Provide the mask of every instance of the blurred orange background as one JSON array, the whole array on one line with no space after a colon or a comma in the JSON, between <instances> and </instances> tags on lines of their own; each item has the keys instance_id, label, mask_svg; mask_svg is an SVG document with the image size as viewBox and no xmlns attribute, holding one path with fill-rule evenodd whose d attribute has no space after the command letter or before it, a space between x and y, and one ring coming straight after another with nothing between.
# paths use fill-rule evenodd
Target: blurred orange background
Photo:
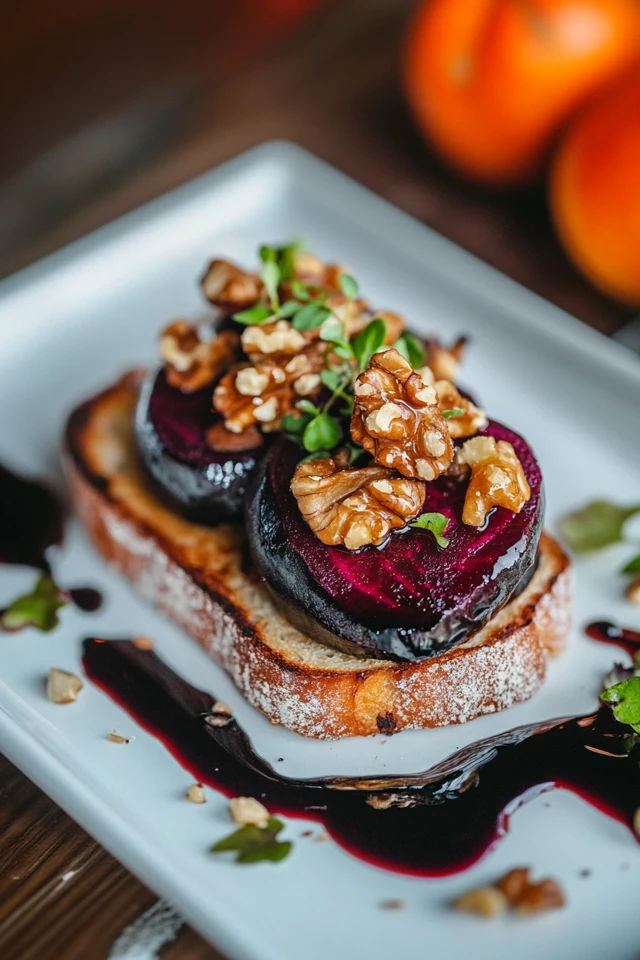
<instances>
[{"instance_id":1,"label":"blurred orange background","mask_svg":"<svg viewBox=\"0 0 640 960\"><path fill-rule=\"evenodd\" d=\"M640 66L640 4L635 0L316 0L182 0L115 0L81 3L76 0L14 0L7 5L0 76L5 97L3 149L0 159L0 274L7 273L255 143L274 137L290 138L317 153L518 280L601 329L611 332L629 318L640 299Z\"/></svg>"}]
</instances>

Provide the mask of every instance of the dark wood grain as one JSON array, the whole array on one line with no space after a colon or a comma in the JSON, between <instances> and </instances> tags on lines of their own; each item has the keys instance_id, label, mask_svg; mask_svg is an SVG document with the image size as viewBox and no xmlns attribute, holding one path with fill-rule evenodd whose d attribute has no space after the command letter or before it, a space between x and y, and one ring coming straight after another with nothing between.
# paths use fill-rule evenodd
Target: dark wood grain
<instances>
[{"instance_id":1,"label":"dark wood grain","mask_svg":"<svg viewBox=\"0 0 640 960\"><path fill-rule=\"evenodd\" d=\"M492 194L456 180L429 152L409 122L398 84L403 34L413 0L237 0L234 4L203 0L98 0L89 4L76 0L9 0L4 6L0 88L3 94L3 149L0 153L0 275L6 274L254 144L278 136L303 145L514 278L603 331L611 334L631 313L593 290L568 263L553 235L542 189L524 194ZM105 957L120 931L154 903L155 897L12 766L0 758L0 957L4 960L89 960ZM161 955L172 960L215 960L219 955L187 927Z\"/></svg>"}]
</instances>

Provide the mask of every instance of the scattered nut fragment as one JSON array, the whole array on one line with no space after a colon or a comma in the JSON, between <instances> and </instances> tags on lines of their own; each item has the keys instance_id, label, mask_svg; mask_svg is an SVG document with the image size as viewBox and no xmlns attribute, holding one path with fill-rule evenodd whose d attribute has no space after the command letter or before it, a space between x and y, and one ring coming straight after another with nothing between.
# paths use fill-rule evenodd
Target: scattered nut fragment
<instances>
[{"instance_id":1,"label":"scattered nut fragment","mask_svg":"<svg viewBox=\"0 0 640 960\"><path fill-rule=\"evenodd\" d=\"M505 441L496 441L494 437L486 436L478 436L465 441L456 456L456 466L461 467L471 467L471 477L465 497L462 515L462 520L465 524L478 527L484 523L487 513L495 506L501 506L518 514L526 502L530 499L531 493L523 468L511 444Z\"/></svg>"},{"instance_id":2,"label":"scattered nut fragment","mask_svg":"<svg viewBox=\"0 0 640 960\"><path fill-rule=\"evenodd\" d=\"M83 687L82 680L75 674L56 668L51 668L48 675L46 687L46 693L47 697L51 702L63 704L73 702L77 700L77 695Z\"/></svg>"},{"instance_id":3,"label":"scattered nut fragment","mask_svg":"<svg viewBox=\"0 0 640 960\"><path fill-rule=\"evenodd\" d=\"M195 804L205 804L206 799L202 783L193 783L188 789L186 793L186 798L191 802Z\"/></svg>"},{"instance_id":4,"label":"scattered nut fragment","mask_svg":"<svg viewBox=\"0 0 640 960\"><path fill-rule=\"evenodd\" d=\"M515 905L517 912L524 914L533 914L564 906L565 898L562 890L556 880L552 878L546 878L537 883L528 885Z\"/></svg>"},{"instance_id":5,"label":"scattered nut fragment","mask_svg":"<svg viewBox=\"0 0 640 960\"><path fill-rule=\"evenodd\" d=\"M210 709L213 714L224 714L232 716L232 709L228 705L221 701L216 700Z\"/></svg>"},{"instance_id":6,"label":"scattered nut fragment","mask_svg":"<svg viewBox=\"0 0 640 960\"><path fill-rule=\"evenodd\" d=\"M424 502L424 484L418 481L394 477L392 471L378 466L370 466L359 469L349 468L349 451L342 447L333 458L303 462L298 466L291 482L291 488L303 516L318 538L327 545L342 545L353 551L369 544L380 545L392 530L402 528L419 514Z\"/></svg>"},{"instance_id":7,"label":"scattered nut fragment","mask_svg":"<svg viewBox=\"0 0 640 960\"><path fill-rule=\"evenodd\" d=\"M386 910L397 911L405 909L406 905L405 901L401 899L389 899L381 902L381 908Z\"/></svg>"},{"instance_id":8,"label":"scattered nut fragment","mask_svg":"<svg viewBox=\"0 0 640 960\"><path fill-rule=\"evenodd\" d=\"M106 735L106 739L111 742L119 744L128 744L131 738L126 738L114 732L110 732L110 733Z\"/></svg>"},{"instance_id":9,"label":"scattered nut fragment","mask_svg":"<svg viewBox=\"0 0 640 960\"><path fill-rule=\"evenodd\" d=\"M435 380L444 380L455 381L467 341L467 337L460 337L450 348L446 348L435 338L426 339L426 362L433 372Z\"/></svg>"},{"instance_id":10,"label":"scattered nut fragment","mask_svg":"<svg viewBox=\"0 0 640 960\"><path fill-rule=\"evenodd\" d=\"M640 605L640 577L628 585L626 592L626 598L632 603L636 605Z\"/></svg>"},{"instance_id":11,"label":"scattered nut fragment","mask_svg":"<svg viewBox=\"0 0 640 960\"><path fill-rule=\"evenodd\" d=\"M530 870L526 867L519 867L508 871L504 876L500 878L496 884L497 888L501 890L511 905L517 904L530 884L529 878Z\"/></svg>"},{"instance_id":12,"label":"scattered nut fragment","mask_svg":"<svg viewBox=\"0 0 640 960\"><path fill-rule=\"evenodd\" d=\"M454 908L461 911L474 913L487 918L493 917L503 913L508 908L508 900L502 891L492 886L481 886L468 891L455 900L453 904Z\"/></svg>"},{"instance_id":13,"label":"scattered nut fragment","mask_svg":"<svg viewBox=\"0 0 640 960\"><path fill-rule=\"evenodd\" d=\"M479 408L470 400L462 395L451 381L445 380L436 380L434 385L438 398L438 405L441 412L454 410L463 411L460 415L446 419L449 434L454 439L473 436L487 425L488 421L484 411Z\"/></svg>"},{"instance_id":14,"label":"scattered nut fragment","mask_svg":"<svg viewBox=\"0 0 640 960\"><path fill-rule=\"evenodd\" d=\"M264 291L263 285L259 277L255 274L247 273L236 266L224 260L214 259L209 265L201 281L201 287L206 298L213 304L221 309L231 313L250 307L260 299Z\"/></svg>"},{"instance_id":15,"label":"scattered nut fragment","mask_svg":"<svg viewBox=\"0 0 640 960\"><path fill-rule=\"evenodd\" d=\"M640 840L640 806L635 812L632 823L634 831L636 835Z\"/></svg>"},{"instance_id":16,"label":"scattered nut fragment","mask_svg":"<svg viewBox=\"0 0 640 960\"><path fill-rule=\"evenodd\" d=\"M267 826L270 815L264 805L254 798L250 797L238 797L230 800L230 812L232 820L240 826L253 825L263 828Z\"/></svg>"},{"instance_id":17,"label":"scattered nut fragment","mask_svg":"<svg viewBox=\"0 0 640 960\"><path fill-rule=\"evenodd\" d=\"M446 470L452 462L454 451L448 427L438 407L438 398L434 386L425 382L398 351L392 348L373 356L366 370L357 377L354 389L355 405L351 423L351 436L383 466L393 468L405 476L431 481Z\"/></svg>"},{"instance_id":18,"label":"scattered nut fragment","mask_svg":"<svg viewBox=\"0 0 640 960\"><path fill-rule=\"evenodd\" d=\"M235 433L227 429L223 422L219 421L205 431L207 445L215 452L237 452L245 450L251 450L261 447L264 442L264 438L258 428L253 424L243 430L239 433Z\"/></svg>"},{"instance_id":19,"label":"scattered nut fragment","mask_svg":"<svg viewBox=\"0 0 640 960\"><path fill-rule=\"evenodd\" d=\"M236 331L223 331L211 340L201 340L199 328L195 325L184 320L178 320L167 327L162 334L160 342L160 355L165 364L167 381L173 387L186 393L190 393L200 389L215 381L237 358L240 339Z\"/></svg>"},{"instance_id":20,"label":"scattered nut fragment","mask_svg":"<svg viewBox=\"0 0 640 960\"><path fill-rule=\"evenodd\" d=\"M315 842L325 842L329 840L330 839L329 834L324 831L320 831L315 837Z\"/></svg>"}]
</instances>

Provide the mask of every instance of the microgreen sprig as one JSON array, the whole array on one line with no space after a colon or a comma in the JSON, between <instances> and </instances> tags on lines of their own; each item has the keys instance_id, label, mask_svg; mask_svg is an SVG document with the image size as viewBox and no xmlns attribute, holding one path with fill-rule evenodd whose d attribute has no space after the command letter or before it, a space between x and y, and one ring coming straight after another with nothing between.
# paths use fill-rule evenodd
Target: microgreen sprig
<instances>
[{"instance_id":1,"label":"microgreen sprig","mask_svg":"<svg viewBox=\"0 0 640 960\"><path fill-rule=\"evenodd\" d=\"M440 547L445 548L449 545L450 540L443 535L449 525L449 519L441 513L435 512L421 514L421 515L409 525L412 527L426 530L432 533L437 543Z\"/></svg>"}]
</instances>

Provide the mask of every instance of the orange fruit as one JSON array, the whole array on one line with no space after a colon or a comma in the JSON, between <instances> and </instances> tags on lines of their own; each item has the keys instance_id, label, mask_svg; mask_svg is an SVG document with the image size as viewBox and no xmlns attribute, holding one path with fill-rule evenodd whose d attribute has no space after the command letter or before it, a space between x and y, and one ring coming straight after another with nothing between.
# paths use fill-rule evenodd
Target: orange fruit
<instances>
[{"instance_id":1,"label":"orange fruit","mask_svg":"<svg viewBox=\"0 0 640 960\"><path fill-rule=\"evenodd\" d=\"M574 120L560 144L552 165L549 188L551 211L560 237L573 260L595 284L617 299L632 304L640 304L640 63L626 73L600 95Z\"/></svg>"},{"instance_id":2,"label":"orange fruit","mask_svg":"<svg viewBox=\"0 0 640 960\"><path fill-rule=\"evenodd\" d=\"M543 167L552 140L565 120L590 95L640 55L640 2L636 0L425 0L410 27L404 67L404 85L409 106L421 131L441 155L463 174L491 185L515 185L534 179Z\"/></svg>"}]
</instances>

